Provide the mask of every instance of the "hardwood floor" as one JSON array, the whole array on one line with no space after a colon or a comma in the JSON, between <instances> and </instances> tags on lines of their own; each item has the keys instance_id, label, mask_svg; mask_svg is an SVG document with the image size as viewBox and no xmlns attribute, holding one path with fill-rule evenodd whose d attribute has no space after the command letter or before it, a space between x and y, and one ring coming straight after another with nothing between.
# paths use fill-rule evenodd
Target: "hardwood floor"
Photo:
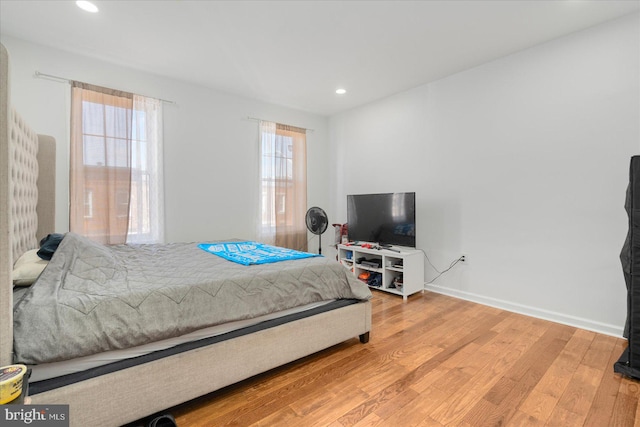
<instances>
[{"instance_id":1,"label":"hardwood floor","mask_svg":"<svg viewBox=\"0 0 640 427\"><path fill-rule=\"evenodd\" d=\"M373 308L373 323L370 342L362 345L356 338L311 356L182 405L171 410L180 427L201 426L403 426L627 426L640 425L640 383L614 374L612 366L627 345L625 340L508 312L429 292L413 295L406 304L398 297L374 291Z\"/></svg>"}]
</instances>

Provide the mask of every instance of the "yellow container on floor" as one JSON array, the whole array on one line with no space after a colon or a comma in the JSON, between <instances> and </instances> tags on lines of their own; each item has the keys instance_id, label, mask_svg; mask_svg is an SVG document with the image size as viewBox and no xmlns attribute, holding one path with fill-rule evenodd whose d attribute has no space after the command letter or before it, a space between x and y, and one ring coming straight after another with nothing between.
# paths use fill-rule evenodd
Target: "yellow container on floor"
<instances>
[{"instance_id":1,"label":"yellow container on floor","mask_svg":"<svg viewBox=\"0 0 640 427\"><path fill-rule=\"evenodd\" d=\"M19 397L22 394L23 378L28 368L24 365L11 365L0 368L0 404L5 404L13 401Z\"/></svg>"}]
</instances>

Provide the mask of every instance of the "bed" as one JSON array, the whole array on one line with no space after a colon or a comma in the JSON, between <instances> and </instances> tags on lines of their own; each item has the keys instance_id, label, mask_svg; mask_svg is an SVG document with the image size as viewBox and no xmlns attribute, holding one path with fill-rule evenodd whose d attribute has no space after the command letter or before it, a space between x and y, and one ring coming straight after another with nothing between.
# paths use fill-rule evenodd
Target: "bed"
<instances>
[{"instance_id":1,"label":"bed","mask_svg":"<svg viewBox=\"0 0 640 427\"><path fill-rule=\"evenodd\" d=\"M367 342L371 325L371 302L366 299L338 300L296 312L285 310L252 324L242 324L229 331L159 349L153 349L141 355L121 359L113 364L99 364L77 369L68 375L44 374L42 381L32 382L32 404L69 404L70 422L73 426L99 425L103 426L120 425L137 420L350 339L359 337L361 342ZM9 93L9 64L7 50L0 44L0 203L3 214L0 219L0 366L14 363L14 351L28 354L31 350L14 348L14 302L13 273L14 261L27 252L39 247L39 239L54 231L55 191L55 142L53 138L35 134L11 107ZM20 298L32 291L23 291L15 302L20 305ZM216 257L203 252L202 256ZM150 342L139 345L154 345Z\"/></svg>"}]
</instances>

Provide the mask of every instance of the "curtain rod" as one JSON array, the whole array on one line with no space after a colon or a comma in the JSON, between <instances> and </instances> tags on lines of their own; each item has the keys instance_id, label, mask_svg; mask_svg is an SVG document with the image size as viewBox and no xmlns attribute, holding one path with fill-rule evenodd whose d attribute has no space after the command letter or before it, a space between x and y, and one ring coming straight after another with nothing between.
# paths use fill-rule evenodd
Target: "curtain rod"
<instances>
[{"instance_id":1,"label":"curtain rod","mask_svg":"<svg viewBox=\"0 0 640 427\"><path fill-rule=\"evenodd\" d=\"M272 120L267 120L248 116L247 118L248 120L259 121L267 121L272 122ZM314 132L314 129L304 128L304 127L289 125L295 127L302 129L306 130L304 131Z\"/></svg>"},{"instance_id":2,"label":"curtain rod","mask_svg":"<svg viewBox=\"0 0 640 427\"><path fill-rule=\"evenodd\" d=\"M66 83L71 84L74 80L48 74L42 73L36 70L34 76L37 78L42 78L60 82L62 83ZM155 98L156 99L160 100L160 101L165 103L177 105L176 102L159 98ZM153 96L148 98L154 98ZM142 95L140 96L144 96L146 95Z\"/></svg>"}]
</instances>

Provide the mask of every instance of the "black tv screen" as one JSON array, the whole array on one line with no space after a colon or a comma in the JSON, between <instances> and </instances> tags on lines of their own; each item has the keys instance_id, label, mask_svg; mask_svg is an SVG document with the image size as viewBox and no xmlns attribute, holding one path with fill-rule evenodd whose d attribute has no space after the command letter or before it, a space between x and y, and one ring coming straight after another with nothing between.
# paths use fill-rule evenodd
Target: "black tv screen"
<instances>
[{"instance_id":1,"label":"black tv screen","mask_svg":"<svg viewBox=\"0 0 640 427\"><path fill-rule=\"evenodd\" d=\"M350 241L361 241L386 245L394 245L410 247L416 247L415 198L415 192L407 192L403 193L395 193L347 195L347 210L348 236Z\"/></svg>"}]
</instances>

